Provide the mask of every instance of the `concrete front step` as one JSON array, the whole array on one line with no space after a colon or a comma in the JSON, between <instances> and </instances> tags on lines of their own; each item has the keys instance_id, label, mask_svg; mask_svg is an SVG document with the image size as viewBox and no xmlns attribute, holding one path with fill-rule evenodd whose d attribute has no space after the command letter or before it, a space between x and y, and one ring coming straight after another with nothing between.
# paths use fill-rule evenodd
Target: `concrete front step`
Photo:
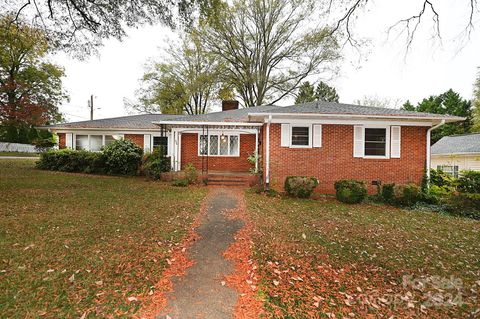
<instances>
[{"instance_id":1,"label":"concrete front step","mask_svg":"<svg viewBox=\"0 0 480 319\"><path fill-rule=\"evenodd\" d=\"M237 175L231 173L229 174L208 174L208 185L223 186L249 186L254 176L245 174L241 174Z\"/></svg>"}]
</instances>

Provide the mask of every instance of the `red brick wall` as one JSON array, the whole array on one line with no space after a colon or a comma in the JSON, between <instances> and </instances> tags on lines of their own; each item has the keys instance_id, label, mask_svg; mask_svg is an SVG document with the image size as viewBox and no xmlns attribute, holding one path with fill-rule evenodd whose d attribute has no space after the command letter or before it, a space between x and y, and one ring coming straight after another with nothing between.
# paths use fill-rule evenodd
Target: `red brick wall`
<instances>
[{"instance_id":1,"label":"red brick wall","mask_svg":"<svg viewBox=\"0 0 480 319\"><path fill-rule=\"evenodd\" d=\"M59 148L62 149L66 148L66 133L57 133L58 139L59 139L58 142Z\"/></svg>"},{"instance_id":2,"label":"red brick wall","mask_svg":"<svg viewBox=\"0 0 480 319\"><path fill-rule=\"evenodd\" d=\"M334 181L341 179L352 179L363 180L367 183L370 193L376 192L376 186L371 185L371 181L379 179L384 183L405 183L412 182L420 184L424 171L426 156L426 127L402 126L401 131L401 158L391 159L366 159L353 157L353 125L322 125L322 148L288 148L280 146L281 124L272 124L270 128L270 181L273 188L281 190L286 177L291 175L314 176L318 178L320 183L316 191L323 193L334 193Z\"/></svg>"},{"instance_id":3,"label":"red brick wall","mask_svg":"<svg viewBox=\"0 0 480 319\"><path fill-rule=\"evenodd\" d=\"M255 149L255 134L240 134L240 157L210 156L208 158L208 170L243 172L249 171L252 166L247 159L250 154L254 153ZM188 163L192 163L198 170L202 170L202 157L198 155L198 134L194 133L183 133L181 137L181 168L183 169ZM205 158L205 166L206 164L206 156Z\"/></svg>"},{"instance_id":4,"label":"red brick wall","mask_svg":"<svg viewBox=\"0 0 480 319\"><path fill-rule=\"evenodd\" d=\"M124 134L124 139L126 140L130 140L136 144L143 149L144 145L144 135L140 134Z\"/></svg>"}]
</instances>

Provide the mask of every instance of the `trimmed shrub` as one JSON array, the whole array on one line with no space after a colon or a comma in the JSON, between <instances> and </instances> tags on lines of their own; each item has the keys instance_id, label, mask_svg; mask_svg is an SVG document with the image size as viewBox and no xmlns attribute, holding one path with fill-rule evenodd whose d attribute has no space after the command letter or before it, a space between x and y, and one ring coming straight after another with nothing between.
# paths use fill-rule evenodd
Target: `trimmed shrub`
<instances>
[{"instance_id":1,"label":"trimmed shrub","mask_svg":"<svg viewBox=\"0 0 480 319\"><path fill-rule=\"evenodd\" d=\"M447 202L448 202L449 198L455 194L455 188L450 186L443 186L431 185L427 193L425 194L423 199L428 203L433 204L443 204Z\"/></svg>"},{"instance_id":2,"label":"trimmed shrub","mask_svg":"<svg viewBox=\"0 0 480 319\"><path fill-rule=\"evenodd\" d=\"M142 158L143 150L133 142L128 140L117 140L104 147L103 151L106 167L106 172L111 174L128 175L136 175L140 166Z\"/></svg>"},{"instance_id":3,"label":"trimmed shrub","mask_svg":"<svg viewBox=\"0 0 480 319\"><path fill-rule=\"evenodd\" d=\"M42 169L69 172L92 173L105 173L105 161L103 155L100 153L85 151L79 151L67 149L63 149L61 150L52 150L41 154L40 159L36 164L36 168Z\"/></svg>"},{"instance_id":4,"label":"trimmed shrub","mask_svg":"<svg viewBox=\"0 0 480 319\"><path fill-rule=\"evenodd\" d=\"M284 188L288 195L295 197L302 198L306 198L310 197L314 190L318 185L319 181L315 177L295 176L288 176L285 181Z\"/></svg>"},{"instance_id":5,"label":"trimmed shrub","mask_svg":"<svg viewBox=\"0 0 480 319\"><path fill-rule=\"evenodd\" d=\"M339 201L350 204L359 203L365 199L367 195L367 190L363 181L349 180L340 180L335 182L334 186L336 191L336 197Z\"/></svg>"},{"instance_id":6,"label":"trimmed shrub","mask_svg":"<svg viewBox=\"0 0 480 319\"><path fill-rule=\"evenodd\" d=\"M451 215L462 217L466 217L475 219L480 220L480 194L476 193L459 193L451 197L448 201L448 205L447 210Z\"/></svg>"},{"instance_id":7,"label":"trimmed shrub","mask_svg":"<svg viewBox=\"0 0 480 319\"><path fill-rule=\"evenodd\" d=\"M395 199L395 203L400 206L410 207L416 204L421 198L421 190L419 186L415 184L412 183L404 185L397 185L394 187Z\"/></svg>"},{"instance_id":8,"label":"trimmed shrub","mask_svg":"<svg viewBox=\"0 0 480 319\"><path fill-rule=\"evenodd\" d=\"M171 171L171 164L170 157L165 156L161 153L159 149L155 149L152 153L145 155L143 159L142 169L144 174L148 177L154 180L158 180L161 178L161 174L167 172Z\"/></svg>"},{"instance_id":9,"label":"trimmed shrub","mask_svg":"<svg viewBox=\"0 0 480 319\"><path fill-rule=\"evenodd\" d=\"M395 200L395 191L394 193L395 184L393 183L389 183L391 184L387 184L383 185L381 192L381 196L383 201L386 203L390 204L394 204Z\"/></svg>"},{"instance_id":10,"label":"trimmed shrub","mask_svg":"<svg viewBox=\"0 0 480 319\"><path fill-rule=\"evenodd\" d=\"M470 170L466 170L461 172L461 176L459 177L457 181L458 185L457 187L460 192L465 193L480 193L480 172Z\"/></svg>"},{"instance_id":11,"label":"trimmed shrub","mask_svg":"<svg viewBox=\"0 0 480 319\"><path fill-rule=\"evenodd\" d=\"M454 186L455 182L455 178L446 173L441 170L439 170L431 169L430 174L430 185L435 185L440 187L447 186Z\"/></svg>"}]
</instances>

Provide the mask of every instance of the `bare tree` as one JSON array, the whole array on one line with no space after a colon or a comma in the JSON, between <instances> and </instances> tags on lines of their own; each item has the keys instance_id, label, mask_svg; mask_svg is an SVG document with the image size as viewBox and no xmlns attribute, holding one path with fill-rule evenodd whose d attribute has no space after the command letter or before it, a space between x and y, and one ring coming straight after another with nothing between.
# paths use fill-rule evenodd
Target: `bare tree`
<instances>
[{"instance_id":1,"label":"bare tree","mask_svg":"<svg viewBox=\"0 0 480 319\"><path fill-rule=\"evenodd\" d=\"M315 1L285 0L248 0L246 1L235 1L232 5L227 6L212 20L207 25L200 28L198 32L199 36L205 43L210 52L225 64L227 70L224 76L224 81L230 83L242 100L244 106L249 107L268 103L272 104L293 93L299 85L306 77L336 70L335 62L340 58L337 42L330 29L324 26L313 27L311 18L316 9Z\"/></svg>"},{"instance_id":2,"label":"bare tree","mask_svg":"<svg viewBox=\"0 0 480 319\"><path fill-rule=\"evenodd\" d=\"M409 50L419 27L423 23L431 23L434 31L434 37L441 40L442 36L441 27L441 16L448 15L448 13L439 11L438 6L439 0L418 0L418 8L409 15L396 21L392 21L391 25L388 29L389 33L395 30L406 33L406 49ZM353 31L355 20L369 4L375 5L372 0L349 0L337 1L329 0L328 13L339 7L343 8L339 16L336 20L335 26L332 28L332 32L345 34L345 43L349 43L356 46L357 42ZM468 13L463 22L464 26L463 31L459 36L466 36L468 40L476 24L478 25L480 20L475 18L479 16L480 12L477 0L451 0L456 5L463 6L467 9ZM427 14L431 14L431 20L423 19Z\"/></svg>"},{"instance_id":3,"label":"bare tree","mask_svg":"<svg viewBox=\"0 0 480 319\"><path fill-rule=\"evenodd\" d=\"M188 22L194 8L195 0L180 0L176 1L164 0L55 0L0 0L0 12L9 13L17 19L21 16L30 19L33 26L41 28L45 33L50 43L61 49L81 57L94 51L104 38L113 37L121 40L126 35L125 28L138 26L143 24L161 22L173 27L179 22Z\"/></svg>"}]
</instances>

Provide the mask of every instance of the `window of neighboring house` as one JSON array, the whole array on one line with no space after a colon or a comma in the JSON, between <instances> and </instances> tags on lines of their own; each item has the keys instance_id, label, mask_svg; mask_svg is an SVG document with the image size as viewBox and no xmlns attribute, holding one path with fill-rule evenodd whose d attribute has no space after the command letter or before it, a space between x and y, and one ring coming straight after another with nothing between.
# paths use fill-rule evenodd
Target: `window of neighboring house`
<instances>
[{"instance_id":1,"label":"window of neighboring house","mask_svg":"<svg viewBox=\"0 0 480 319\"><path fill-rule=\"evenodd\" d=\"M153 139L153 149L159 149L163 154L167 154L168 142L168 137L164 136L154 136Z\"/></svg>"},{"instance_id":2,"label":"window of neighboring house","mask_svg":"<svg viewBox=\"0 0 480 319\"><path fill-rule=\"evenodd\" d=\"M387 147L386 139L387 135L386 128L365 128L365 133L364 152L365 156L386 156L386 145Z\"/></svg>"},{"instance_id":3,"label":"window of neighboring house","mask_svg":"<svg viewBox=\"0 0 480 319\"><path fill-rule=\"evenodd\" d=\"M309 146L310 144L310 127L306 126L292 126L291 129L291 145L294 146Z\"/></svg>"},{"instance_id":4,"label":"window of neighboring house","mask_svg":"<svg viewBox=\"0 0 480 319\"><path fill-rule=\"evenodd\" d=\"M455 178L458 178L459 174L459 169L457 165L439 165L438 164L437 169L442 171L447 174Z\"/></svg>"},{"instance_id":5,"label":"window of neighboring house","mask_svg":"<svg viewBox=\"0 0 480 319\"><path fill-rule=\"evenodd\" d=\"M199 135L199 155L222 156L239 156L239 135L213 134L208 136L206 135Z\"/></svg>"}]
</instances>

